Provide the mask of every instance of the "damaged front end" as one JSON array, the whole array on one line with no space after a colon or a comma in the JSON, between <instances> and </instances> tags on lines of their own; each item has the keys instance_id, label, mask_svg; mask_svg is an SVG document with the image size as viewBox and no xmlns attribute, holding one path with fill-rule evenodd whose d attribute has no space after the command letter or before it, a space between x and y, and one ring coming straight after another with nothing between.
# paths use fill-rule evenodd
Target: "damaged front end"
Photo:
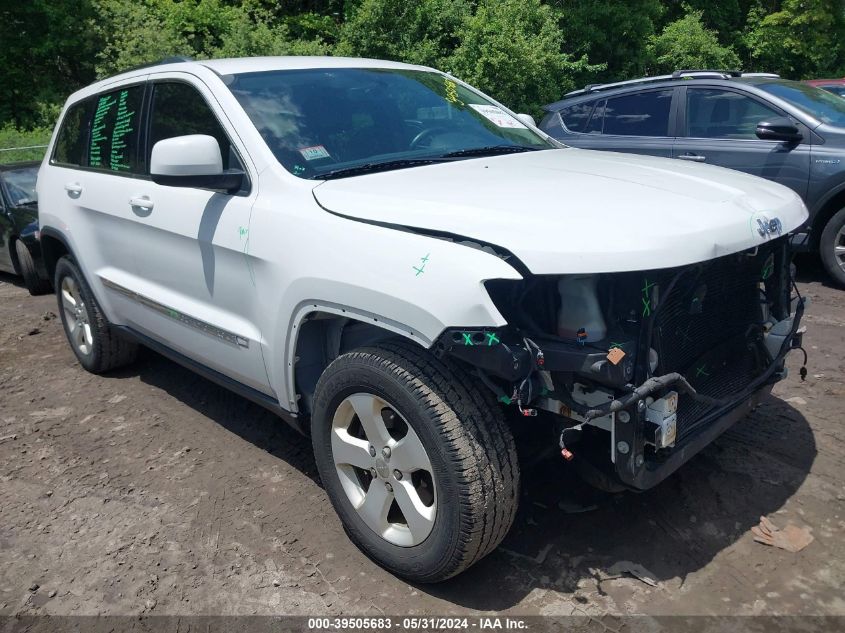
<instances>
[{"instance_id":1,"label":"damaged front end","mask_svg":"<svg viewBox=\"0 0 845 633\"><path fill-rule=\"evenodd\" d=\"M789 350L801 347L800 321L805 300L793 295L788 237L779 238L751 250L673 269L571 276L530 276L521 281L495 280L487 282L488 292L509 325L498 329L449 329L436 341L435 352L463 360L504 405L512 406L516 415L550 425L563 456L600 475L599 479L634 489L647 489L662 480L758 404L762 396L786 374L784 359Z\"/></svg>"}]
</instances>

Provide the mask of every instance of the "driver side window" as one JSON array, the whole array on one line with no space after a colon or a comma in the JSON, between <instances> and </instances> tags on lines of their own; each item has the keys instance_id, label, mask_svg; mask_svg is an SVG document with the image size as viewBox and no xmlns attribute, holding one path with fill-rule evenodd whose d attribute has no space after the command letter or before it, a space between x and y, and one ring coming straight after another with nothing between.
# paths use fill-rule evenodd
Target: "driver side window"
<instances>
[{"instance_id":1,"label":"driver side window","mask_svg":"<svg viewBox=\"0 0 845 633\"><path fill-rule=\"evenodd\" d=\"M200 134L212 136L218 141L223 161L223 169L245 169L226 133L202 95L190 85L180 82L163 82L154 84L147 162L149 166L149 156L155 143L161 140L184 135Z\"/></svg>"},{"instance_id":2,"label":"driver side window","mask_svg":"<svg viewBox=\"0 0 845 633\"><path fill-rule=\"evenodd\" d=\"M751 139L758 139L755 133L758 122L783 115L750 97L733 91L714 89L688 88L686 108L686 137L698 138Z\"/></svg>"}]
</instances>

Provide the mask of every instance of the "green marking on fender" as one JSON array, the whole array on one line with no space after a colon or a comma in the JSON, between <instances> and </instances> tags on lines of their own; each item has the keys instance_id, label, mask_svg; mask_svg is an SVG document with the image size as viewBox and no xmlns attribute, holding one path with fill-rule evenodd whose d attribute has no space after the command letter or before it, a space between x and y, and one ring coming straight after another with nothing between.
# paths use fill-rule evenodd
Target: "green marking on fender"
<instances>
[{"instance_id":1,"label":"green marking on fender","mask_svg":"<svg viewBox=\"0 0 845 633\"><path fill-rule=\"evenodd\" d=\"M488 346L492 346L492 345L500 343L500 341L496 334L492 332L487 332L486 334L487 338L487 342Z\"/></svg>"},{"instance_id":2,"label":"green marking on fender","mask_svg":"<svg viewBox=\"0 0 845 633\"><path fill-rule=\"evenodd\" d=\"M507 396L498 396L497 400L509 406L512 402L511 398Z\"/></svg>"},{"instance_id":3,"label":"green marking on fender","mask_svg":"<svg viewBox=\"0 0 845 633\"><path fill-rule=\"evenodd\" d=\"M468 346L472 346L474 345L471 339L471 337L470 333L465 332L461 334L463 335L464 344Z\"/></svg>"},{"instance_id":4,"label":"green marking on fender","mask_svg":"<svg viewBox=\"0 0 845 633\"><path fill-rule=\"evenodd\" d=\"M705 377L709 377L710 375L706 371L706 364L697 368L696 373L696 377L704 376Z\"/></svg>"}]
</instances>

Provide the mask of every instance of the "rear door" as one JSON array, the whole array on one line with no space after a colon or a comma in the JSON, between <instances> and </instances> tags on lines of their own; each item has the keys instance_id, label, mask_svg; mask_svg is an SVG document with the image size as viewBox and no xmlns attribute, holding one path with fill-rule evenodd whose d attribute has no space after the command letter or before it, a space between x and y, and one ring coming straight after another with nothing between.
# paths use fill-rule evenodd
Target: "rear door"
<instances>
[{"instance_id":1,"label":"rear door","mask_svg":"<svg viewBox=\"0 0 845 633\"><path fill-rule=\"evenodd\" d=\"M810 131L803 128L804 140L798 144L759 139L755 132L758 123L767 119L786 116L785 112L741 90L718 86L689 86L682 88L679 117L682 122L681 133L675 142L673 155L676 159L716 165L741 171L768 179L790 187L802 197L806 197L810 170ZM795 121L800 129L803 125Z\"/></svg>"},{"instance_id":2,"label":"rear door","mask_svg":"<svg viewBox=\"0 0 845 633\"><path fill-rule=\"evenodd\" d=\"M599 98L564 108L560 112L562 122L571 133L560 138L567 144L581 148L671 157L673 144L674 98L675 88L666 87L625 93L620 95Z\"/></svg>"},{"instance_id":3,"label":"rear door","mask_svg":"<svg viewBox=\"0 0 845 633\"><path fill-rule=\"evenodd\" d=\"M129 326L196 361L257 390L270 393L260 345L261 336L257 324L257 292L248 251L250 215L257 191L257 176L222 109L207 86L195 78L167 72L148 84L148 114L142 158L147 174L152 147L158 140L199 133L214 137L220 146L224 169L239 168L249 174L241 191L231 194L205 189L157 185L147 176L133 181L122 200L131 223L124 247L132 251L133 271L125 281L114 279L110 288Z\"/></svg>"}]
</instances>

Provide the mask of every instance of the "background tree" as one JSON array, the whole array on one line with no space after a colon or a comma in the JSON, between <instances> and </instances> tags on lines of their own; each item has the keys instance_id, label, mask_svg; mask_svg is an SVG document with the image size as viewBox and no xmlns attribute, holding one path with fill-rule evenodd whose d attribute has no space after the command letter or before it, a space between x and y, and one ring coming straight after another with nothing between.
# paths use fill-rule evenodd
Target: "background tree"
<instances>
[{"instance_id":1,"label":"background tree","mask_svg":"<svg viewBox=\"0 0 845 633\"><path fill-rule=\"evenodd\" d=\"M618 80L681 68L708 67L778 72L791 79L845 75L845 9L840 0L287 0L0 0L0 59L4 72L0 88L0 146L45 140L67 95L98 78L174 55L188 55L198 59L223 56L301 54L360 55L419 63L451 71L517 109L537 113L542 104L559 99L567 90L589 83Z\"/></svg>"},{"instance_id":2,"label":"background tree","mask_svg":"<svg viewBox=\"0 0 845 633\"><path fill-rule=\"evenodd\" d=\"M658 73L667 73L680 69L740 69L740 59L732 47L720 44L716 33L704 26L701 11L690 10L685 16L665 26L661 33L651 38L648 47L648 52L652 62L650 71Z\"/></svg>"},{"instance_id":3,"label":"background tree","mask_svg":"<svg viewBox=\"0 0 845 633\"><path fill-rule=\"evenodd\" d=\"M801 77L843 75L843 38L845 34L845 17L841 0L785 0L778 11L769 12L759 3L753 7L749 14L745 40L753 65L758 68L772 69L787 76Z\"/></svg>"},{"instance_id":4,"label":"background tree","mask_svg":"<svg viewBox=\"0 0 845 633\"><path fill-rule=\"evenodd\" d=\"M555 100L575 86L574 77L601 69L589 65L585 58L574 60L562 51L563 33L558 27L559 14L538 0L481 0L474 15L467 18L458 35L461 43L446 64L446 68L462 79L478 87L515 110L537 114L541 105Z\"/></svg>"}]
</instances>

